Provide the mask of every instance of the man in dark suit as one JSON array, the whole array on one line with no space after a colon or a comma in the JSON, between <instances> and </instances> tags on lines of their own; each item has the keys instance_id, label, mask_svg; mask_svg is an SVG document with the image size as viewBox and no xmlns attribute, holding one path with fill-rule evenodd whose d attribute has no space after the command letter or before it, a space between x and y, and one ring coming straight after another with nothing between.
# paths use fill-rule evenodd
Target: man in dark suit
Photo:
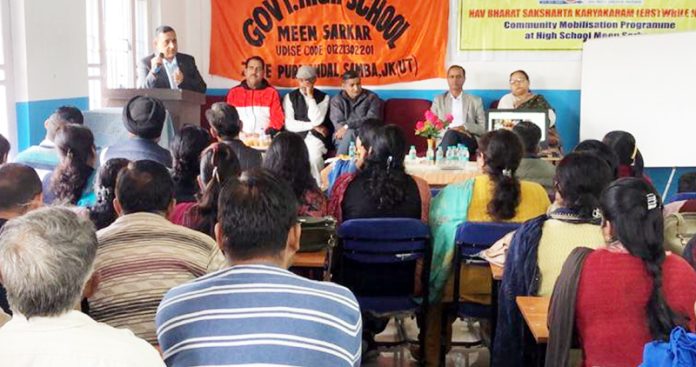
<instances>
[{"instance_id":1,"label":"man in dark suit","mask_svg":"<svg viewBox=\"0 0 696 367\"><path fill-rule=\"evenodd\" d=\"M261 166L262 160L261 152L253 148L246 146L239 138L239 134L242 129L242 122L235 107L224 102L217 102L212 105L211 108L206 111L205 115L211 127L210 132L215 139L230 146L237 156L242 170L244 171Z\"/></svg>"},{"instance_id":2,"label":"man in dark suit","mask_svg":"<svg viewBox=\"0 0 696 367\"><path fill-rule=\"evenodd\" d=\"M207 86L203 80L198 70L193 57L189 55L178 52L176 33L172 27L164 25L159 27L155 30L155 37L154 41L155 53L140 60L138 64L138 88L147 88L184 89L201 93L205 93Z\"/></svg>"}]
</instances>

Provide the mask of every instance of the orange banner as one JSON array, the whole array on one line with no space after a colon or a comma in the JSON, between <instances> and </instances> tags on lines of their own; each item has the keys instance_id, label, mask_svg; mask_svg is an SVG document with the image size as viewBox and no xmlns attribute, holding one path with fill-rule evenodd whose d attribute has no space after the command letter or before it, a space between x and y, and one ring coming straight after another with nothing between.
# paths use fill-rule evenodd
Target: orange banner
<instances>
[{"instance_id":1,"label":"orange banner","mask_svg":"<svg viewBox=\"0 0 696 367\"><path fill-rule=\"evenodd\" d=\"M377 85L444 77L444 62L447 41L449 0L416 1L412 0L212 0L211 54L210 73L242 81L244 62L249 56L260 55L267 63L266 78L275 86L295 86L294 76L299 66L308 64L317 67L320 85L340 85L340 75L349 70L356 70L361 74L364 84Z\"/></svg>"}]
</instances>

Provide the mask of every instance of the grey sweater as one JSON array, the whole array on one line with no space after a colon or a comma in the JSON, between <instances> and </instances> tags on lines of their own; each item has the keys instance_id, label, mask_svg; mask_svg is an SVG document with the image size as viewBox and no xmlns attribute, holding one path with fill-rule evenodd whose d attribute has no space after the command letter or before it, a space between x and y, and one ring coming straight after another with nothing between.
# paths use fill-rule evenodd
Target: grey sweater
<instances>
[{"instance_id":1,"label":"grey sweater","mask_svg":"<svg viewBox=\"0 0 696 367\"><path fill-rule=\"evenodd\" d=\"M353 101L343 91L331 98L330 105L330 119L337 131L345 125L350 129L358 129L366 120L374 118L378 119L382 119L382 101L376 94L368 90L363 89L362 93Z\"/></svg>"}]
</instances>

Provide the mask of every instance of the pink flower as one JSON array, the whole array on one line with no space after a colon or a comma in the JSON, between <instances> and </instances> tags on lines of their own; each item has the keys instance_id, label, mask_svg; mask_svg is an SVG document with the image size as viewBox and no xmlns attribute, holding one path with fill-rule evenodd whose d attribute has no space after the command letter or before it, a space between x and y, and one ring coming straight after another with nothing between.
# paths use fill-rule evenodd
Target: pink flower
<instances>
[{"instance_id":1,"label":"pink flower","mask_svg":"<svg viewBox=\"0 0 696 367\"><path fill-rule=\"evenodd\" d=\"M429 121L434 122L437 118L433 112L429 110L426 110L425 114L425 118Z\"/></svg>"},{"instance_id":2,"label":"pink flower","mask_svg":"<svg viewBox=\"0 0 696 367\"><path fill-rule=\"evenodd\" d=\"M453 115L451 114L447 114L445 117L446 121L451 122L453 119Z\"/></svg>"},{"instance_id":3,"label":"pink flower","mask_svg":"<svg viewBox=\"0 0 696 367\"><path fill-rule=\"evenodd\" d=\"M416 124L416 130L422 130L424 127L424 122L422 121L418 121Z\"/></svg>"},{"instance_id":4,"label":"pink flower","mask_svg":"<svg viewBox=\"0 0 696 367\"><path fill-rule=\"evenodd\" d=\"M434 124L434 125L438 130L442 130L444 127L443 123L440 121L436 121Z\"/></svg>"}]
</instances>

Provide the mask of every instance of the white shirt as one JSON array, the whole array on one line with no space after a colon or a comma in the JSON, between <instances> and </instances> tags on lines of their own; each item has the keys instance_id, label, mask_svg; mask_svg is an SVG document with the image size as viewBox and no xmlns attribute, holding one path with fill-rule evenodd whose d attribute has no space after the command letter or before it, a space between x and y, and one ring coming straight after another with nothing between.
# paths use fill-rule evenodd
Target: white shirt
<instances>
[{"instance_id":1,"label":"white shirt","mask_svg":"<svg viewBox=\"0 0 696 367\"><path fill-rule=\"evenodd\" d=\"M174 76L174 73L179 69L176 57L174 57L171 62L166 59L167 58L163 59L163 65L169 79L170 87L172 89L179 89L178 85Z\"/></svg>"},{"instance_id":2,"label":"white shirt","mask_svg":"<svg viewBox=\"0 0 696 367\"><path fill-rule=\"evenodd\" d=\"M71 311L56 317L33 317L29 320L16 312L12 319L0 329L0 366L27 367L31 366L74 367L119 367L124 366L147 367L164 367L164 363L156 349L143 340L135 337L130 330L119 329L94 321L88 316L78 311Z\"/></svg>"},{"instance_id":3,"label":"white shirt","mask_svg":"<svg viewBox=\"0 0 696 367\"><path fill-rule=\"evenodd\" d=\"M465 122L465 118L463 108L463 93L462 91L456 99L450 92L449 95L452 101L452 109L451 113L453 117L453 121L450 123L449 128L453 128L463 126Z\"/></svg>"},{"instance_id":4,"label":"white shirt","mask_svg":"<svg viewBox=\"0 0 696 367\"><path fill-rule=\"evenodd\" d=\"M283 99L283 108L285 112L285 127L288 131L299 132L308 131L320 125L324 122L329 106L330 97L326 94L323 100L319 104L314 98L301 93L308 108L307 115L310 120L309 122L295 120L294 115L294 109L288 92Z\"/></svg>"}]
</instances>

